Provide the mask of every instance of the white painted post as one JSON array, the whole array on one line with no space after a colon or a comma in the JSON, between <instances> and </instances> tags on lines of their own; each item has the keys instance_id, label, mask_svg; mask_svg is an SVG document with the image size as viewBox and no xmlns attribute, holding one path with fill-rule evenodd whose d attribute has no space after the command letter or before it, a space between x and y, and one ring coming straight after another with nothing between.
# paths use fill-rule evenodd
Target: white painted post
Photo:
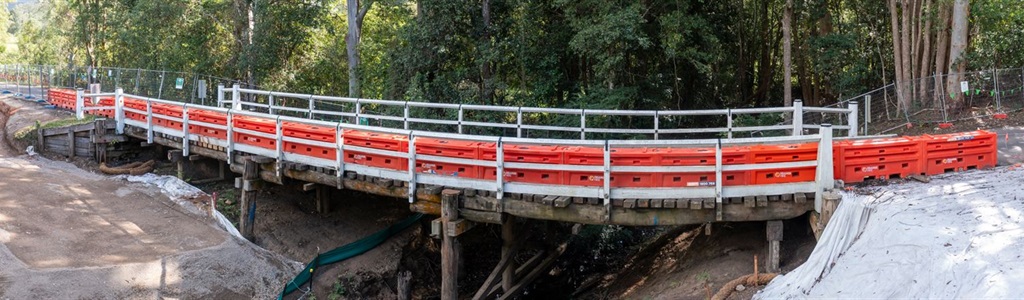
<instances>
[{"instance_id":1,"label":"white painted post","mask_svg":"<svg viewBox=\"0 0 1024 300\"><path fill-rule=\"evenodd\" d=\"M354 124L358 125L362 125L360 122L360 118L362 107L361 109L361 104L360 99L357 98L356 101L355 106L355 110L354 115L355 113L355 119L353 123Z\"/></svg>"},{"instance_id":2,"label":"white painted post","mask_svg":"<svg viewBox=\"0 0 1024 300\"><path fill-rule=\"evenodd\" d=\"M275 102L275 97L273 93L274 92L270 92L268 96L268 112L269 114L274 115L276 111L274 107L276 103Z\"/></svg>"},{"instance_id":3,"label":"white painted post","mask_svg":"<svg viewBox=\"0 0 1024 300\"><path fill-rule=\"evenodd\" d=\"M189 137L189 119L188 104L184 104L182 107L182 111L183 115L182 120L183 120L182 125L182 131L183 135L182 140L182 147L183 155L186 157L190 155L189 146L190 142Z\"/></svg>"},{"instance_id":4,"label":"white painted post","mask_svg":"<svg viewBox=\"0 0 1024 300\"><path fill-rule=\"evenodd\" d=\"M831 124L821 124L819 132L821 137L818 148L818 163L816 173L816 179L817 185L815 199L815 211L821 213L822 203L822 193L827 190L833 189L835 184L834 181L832 152L833 148L833 132Z\"/></svg>"},{"instance_id":5,"label":"white painted post","mask_svg":"<svg viewBox=\"0 0 1024 300\"><path fill-rule=\"evenodd\" d=\"M241 99L240 90L239 92L240 85L236 83L237 84L233 84L232 89L232 99L231 106L233 109L240 110L242 109L241 103Z\"/></svg>"},{"instance_id":6,"label":"white painted post","mask_svg":"<svg viewBox=\"0 0 1024 300\"><path fill-rule=\"evenodd\" d=\"M81 89L77 89L76 92L76 104L75 106L76 116L78 119L82 119L85 117L84 106L84 96L83 98L84 91Z\"/></svg>"},{"instance_id":7,"label":"white painted post","mask_svg":"<svg viewBox=\"0 0 1024 300\"><path fill-rule=\"evenodd\" d=\"M335 136L336 140L336 169L337 185L337 189L344 189L343 178L345 170L344 161L343 130L340 123L336 126L336 132Z\"/></svg>"},{"instance_id":8,"label":"white painted post","mask_svg":"<svg viewBox=\"0 0 1024 300\"><path fill-rule=\"evenodd\" d=\"M850 110L848 121L850 129L849 128L848 135L850 137L856 137L858 134L858 129L859 125L858 116L859 110L857 101L849 101L848 107Z\"/></svg>"},{"instance_id":9,"label":"white painted post","mask_svg":"<svg viewBox=\"0 0 1024 300\"><path fill-rule=\"evenodd\" d=\"M497 183L496 192L496 196L498 200L503 200L504 182L504 162L503 143L501 137L498 137L498 141L496 143L496 185ZM504 212L504 202L499 206L500 212Z\"/></svg>"},{"instance_id":10,"label":"white painted post","mask_svg":"<svg viewBox=\"0 0 1024 300\"><path fill-rule=\"evenodd\" d=\"M227 120L226 124L227 130L226 136L227 140L226 155L227 153L227 162L230 166L233 162L234 143L233 114L233 110L229 108L227 112Z\"/></svg>"},{"instance_id":11,"label":"white painted post","mask_svg":"<svg viewBox=\"0 0 1024 300\"><path fill-rule=\"evenodd\" d=\"M581 130L581 140L585 140L586 118L586 111L581 109L580 114L581 126L580 124Z\"/></svg>"},{"instance_id":12,"label":"white painted post","mask_svg":"<svg viewBox=\"0 0 1024 300\"><path fill-rule=\"evenodd\" d=\"M408 173L409 177L408 198L409 203L414 203L416 196L416 187L417 183L416 178L416 157L415 138L416 138L411 130L408 134L408 152L409 156L408 163ZM502 174L498 174L498 178L502 176Z\"/></svg>"},{"instance_id":13,"label":"white painted post","mask_svg":"<svg viewBox=\"0 0 1024 300\"><path fill-rule=\"evenodd\" d=\"M793 122L793 129L792 136L798 136L802 135L803 127L803 104L801 99L795 99L793 102L793 114L792 118Z\"/></svg>"},{"instance_id":14,"label":"white painted post","mask_svg":"<svg viewBox=\"0 0 1024 300\"><path fill-rule=\"evenodd\" d=\"M315 105L315 100L314 100L312 95L311 95L308 100L308 118L310 119L314 119Z\"/></svg>"},{"instance_id":15,"label":"white painted post","mask_svg":"<svg viewBox=\"0 0 1024 300\"><path fill-rule=\"evenodd\" d=\"M611 205L610 195L611 169L611 160L610 155L611 151L610 146L608 140L604 140L603 163L603 189L604 205L609 206Z\"/></svg>"},{"instance_id":16,"label":"white painted post","mask_svg":"<svg viewBox=\"0 0 1024 300\"><path fill-rule=\"evenodd\" d=\"M659 135L660 119L658 111L654 111L654 140L658 140L659 139Z\"/></svg>"},{"instance_id":17,"label":"white painted post","mask_svg":"<svg viewBox=\"0 0 1024 300\"><path fill-rule=\"evenodd\" d=\"M458 132L459 134L463 134L463 125L462 123L464 119L464 111L461 103L458 108Z\"/></svg>"},{"instance_id":18,"label":"white painted post","mask_svg":"<svg viewBox=\"0 0 1024 300\"><path fill-rule=\"evenodd\" d=\"M730 139L734 138L733 137L733 129L732 131L733 125L733 116L731 112L731 108L727 108L727 131L728 129L727 137Z\"/></svg>"},{"instance_id":19,"label":"white painted post","mask_svg":"<svg viewBox=\"0 0 1024 300\"><path fill-rule=\"evenodd\" d=\"M864 134L867 135L869 134L869 125L872 121L871 100L871 95L865 95L864 102L865 100L864 115L865 113L864 128Z\"/></svg>"},{"instance_id":20,"label":"white painted post","mask_svg":"<svg viewBox=\"0 0 1024 300\"><path fill-rule=\"evenodd\" d=\"M275 126L275 136L276 140L275 144L276 148L276 157L277 161L276 164L277 176L280 177L282 176L283 148L283 136L281 116L277 116Z\"/></svg>"},{"instance_id":21,"label":"white painted post","mask_svg":"<svg viewBox=\"0 0 1024 300\"><path fill-rule=\"evenodd\" d=\"M405 130L409 130L409 124L410 110L409 103L407 100L404 105L403 112L403 125Z\"/></svg>"},{"instance_id":22,"label":"white painted post","mask_svg":"<svg viewBox=\"0 0 1024 300\"><path fill-rule=\"evenodd\" d=\"M125 120L124 102L123 89L118 87L115 91L115 113L116 127L115 129L117 134L124 134Z\"/></svg>"},{"instance_id":23,"label":"white painted post","mask_svg":"<svg viewBox=\"0 0 1024 300\"><path fill-rule=\"evenodd\" d=\"M153 127L153 118L152 101L146 100L146 108L147 116L146 114L147 130L147 143L152 145L154 136ZM230 131L230 126L229 129Z\"/></svg>"},{"instance_id":24,"label":"white painted post","mask_svg":"<svg viewBox=\"0 0 1024 300\"><path fill-rule=\"evenodd\" d=\"M522 116L523 116L521 107L519 107L517 111L517 124L516 122L517 128L517 138L521 138L522 136Z\"/></svg>"},{"instance_id":25,"label":"white painted post","mask_svg":"<svg viewBox=\"0 0 1024 300\"><path fill-rule=\"evenodd\" d=\"M224 100L224 88L223 84L218 84L217 89L217 107L219 108L223 108Z\"/></svg>"},{"instance_id":26,"label":"white painted post","mask_svg":"<svg viewBox=\"0 0 1024 300\"><path fill-rule=\"evenodd\" d=\"M716 142L715 155L715 183L716 205L716 221L722 221L724 217L723 212L724 206L722 194L723 185L722 180L722 145L720 137Z\"/></svg>"}]
</instances>

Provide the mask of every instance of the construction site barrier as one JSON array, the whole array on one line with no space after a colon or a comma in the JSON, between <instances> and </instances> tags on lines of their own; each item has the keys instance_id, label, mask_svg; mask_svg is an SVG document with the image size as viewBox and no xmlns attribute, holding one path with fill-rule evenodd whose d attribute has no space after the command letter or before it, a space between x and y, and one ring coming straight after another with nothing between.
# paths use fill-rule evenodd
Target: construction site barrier
<instances>
[{"instance_id":1,"label":"construction site barrier","mask_svg":"<svg viewBox=\"0 0 1024 300\"><path fill-rule=\"evenodd\" d=\"M495 191L498 198L505 192L544 194L562 196L604 198L607 205L612 198L717 198L789 193L813 193L832 186L833 178L853 183L873 179L887 179L918 174L935 174L995 166L995 133L980 131L957 134L832 141L830 126L824 125L819 135L736 139L607 141L523 139L411 131L306 119L215 107L178 103L123 94L86 94L81 91L51 89L49 95L57 106L75 108L77 112L105 116L144 129L182 138L185 150L189 140L199 140L224 147L226 152L241 151L316 166L356 172L410 182L410 196L418 183Z\"/></svg>"}]
</instances>

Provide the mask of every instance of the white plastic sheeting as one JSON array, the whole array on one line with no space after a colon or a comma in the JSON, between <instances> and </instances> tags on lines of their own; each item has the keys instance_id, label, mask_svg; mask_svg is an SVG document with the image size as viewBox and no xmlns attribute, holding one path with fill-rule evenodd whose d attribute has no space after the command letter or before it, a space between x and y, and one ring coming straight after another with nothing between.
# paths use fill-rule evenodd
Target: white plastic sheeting
<instances>
[{"instance_id":1,"label":"white plastic sheeting","mask_svg":"<svg viewBox=\"0 0 1024 300\"><path fill-rule=\"evenodd\" d=\"M828 297L889 299L894 298L1016 298L1024 296L1024 228L1020 227L1024 219L1024 170L999 169L956 174L935 178L930 184L910 183L875 188L873 195L864 196L844 192L843 200L807 262L791 272L775 279L755 297L763 299Z\"/></svg>"}]
</instances>

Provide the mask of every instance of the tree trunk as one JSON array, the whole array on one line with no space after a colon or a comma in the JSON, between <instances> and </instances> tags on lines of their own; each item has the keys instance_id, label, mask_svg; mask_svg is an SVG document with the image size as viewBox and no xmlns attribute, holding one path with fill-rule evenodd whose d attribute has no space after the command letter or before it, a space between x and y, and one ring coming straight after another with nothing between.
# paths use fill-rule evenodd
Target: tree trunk
<instances>
[{"instance_id":1,"label":"tree trunk","mask_svg":"<svg viewBox=\"0 0 1024 300\"><path fill-rule=\"evenodd\" d=\"M345 37L348 64L349 86L349 97L356 98L361 97L361 82L359 72L361 62L359 46L361 35L361 28L366 14L372 6L374 2L373 0L366 0L365 5L362 7L359 0L346 0L347 12L348 31Z\"/></svg>"},{"instance_id":2,"label":"tree trunk","mask_svg":"<svg viewBox=\"0 0 1024 300\"><path fill-rule=\"evenodd\" d=\"M783 38L784 49L783 54L784 73L783 77L784 95L784 106L788 107L792 105L792 84L791 80L792 76L792 8L792 0L786 0L785 9L782 22Z\"/></svg>"},{"instance_id":3,"label":"tree trunk","mask_svg":"<svg viewBox=\"0 0 1024 300\"><path fill-rule=\"evenodd\" d=\"M890 12L891 22L895 76L896 83L895 85L898 107L902 110L906 111L908 108L908 95L905 95L904 80L902 75L903 73L903 55L901 45L902 45L900 31L899 14L898 10L899 8L896 0L888 0L888 4Z\"/></svg>"},{"instance_id":4,"label":"tree trunk","mask_svg":"<svg viewBox=\"0 0 1024 300\"><path fill-rule=\"evenodd\" d=\"M917 75L920 84L918 96L922 98L929 96L927 93L928 89L927 78L930 64L931 54L932 18L927 16L923 26L920 30L923 39L919 54L920 58L919 67L919 71ZM931 0L926 0L923 5L922 15L930 15L931 7Z\"/></svg>"},{"instance_id":5,"label":"tree trunk","mask_svg":"<svg viewBox=\"0 0 1024 300\"><path fill-rule=\"evenodd\" d=\"M950 74L947 83L947 91L960 91L959 84L961 76L959 72L965 67L965 63L963 55L967 45L969 6L969 0L955 0L952 10L952 22L950 40L950 45L948 65ZM960 108L962 104L963 98L961 93L957 93L958 97L954 98L952 108Z\"/></svg>"},{"instance_id":6,"label":"tree trunk","mask_svg":"<svg viewBox=\"0 0 1024 300\"><path fill-rule=\"evenodd\" d=\"M939 1L935 4L938 10L938 16L936 22L936 42L934 62L934 68L935 79L934 77L935 100L945 99L949 93L945 91L943 76L947 71L948 66L946 64L948 60L947 54L948 49L950 16L949 7L945 1Z\"/></svg>"},{"instance_id":7,"label":"tree trunk","mask_svg":"<svg viewBox=\"0 0 1024 300\"><path fill-rule=\"evenodd\" d=\"M903 15L902 24L900 28L901 36L901 54L902 70L901 75L903 83L902 87L904 95L904 107L909 108L913 99L912 88L913 82L911 76L913 68L911 64L913 60L911 52L911 25L910 21L913 4L908 5L907 0L902 0L901 6Z\"/></svg>"},{"instance_id":8,"label":"tree trunk","mask_svg":"<svg viewBox=\"0 0 1024 300\"><path fill-rule=\"evenodd\" d=\"M491 73L490 52L492 48L490 44L490 25L491 21L490 0L482 0L482 16L483 22L482 45L481 49L483 49L481 67L481 79L480 86L481 100L485 103L493 104L493 93L491 81Z\"/></svg>"}]
</instances>

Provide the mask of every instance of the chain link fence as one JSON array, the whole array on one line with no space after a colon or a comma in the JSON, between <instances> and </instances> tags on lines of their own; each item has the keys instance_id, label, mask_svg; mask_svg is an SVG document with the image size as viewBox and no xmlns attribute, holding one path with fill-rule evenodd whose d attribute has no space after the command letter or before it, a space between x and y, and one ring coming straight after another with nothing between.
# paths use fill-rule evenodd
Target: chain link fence
<instances>
[{"instance_id":1,"label":"chain link fence","mask_svg":"<svg viewBox=\"0 0 1024 300\"><path fill-rule=\"evenodd\" d=\"M242 81L191 72L105 67L96 68L79 66L33 65L0 65L0 76L7 86L18 86L17 92L32 97L45 98L46 90L52 87L80 89L88 90L90 84L99 84L101 91L112 91L120 87L127 93L147 97L207 105L216 105L216 93L218 84L229 87L235 84L248 88L255 88Z\"/></svg>"},{"instance_id":2,"label":"chain link fence","mask_svg":"<svg viewBox=\"0 0 1024 300\"><path fill-rule=\"evenodd\" d=\"M1007 68L975 71L914 79L903 92L909 100L900 104L898 88L893 84L838 102L832 106L843 107L856 100L860 111L858 120L864 133L877 134L892 133L904 128L955 122L1024 110L1024 68Z\"/></svg>"}]
</instances>

